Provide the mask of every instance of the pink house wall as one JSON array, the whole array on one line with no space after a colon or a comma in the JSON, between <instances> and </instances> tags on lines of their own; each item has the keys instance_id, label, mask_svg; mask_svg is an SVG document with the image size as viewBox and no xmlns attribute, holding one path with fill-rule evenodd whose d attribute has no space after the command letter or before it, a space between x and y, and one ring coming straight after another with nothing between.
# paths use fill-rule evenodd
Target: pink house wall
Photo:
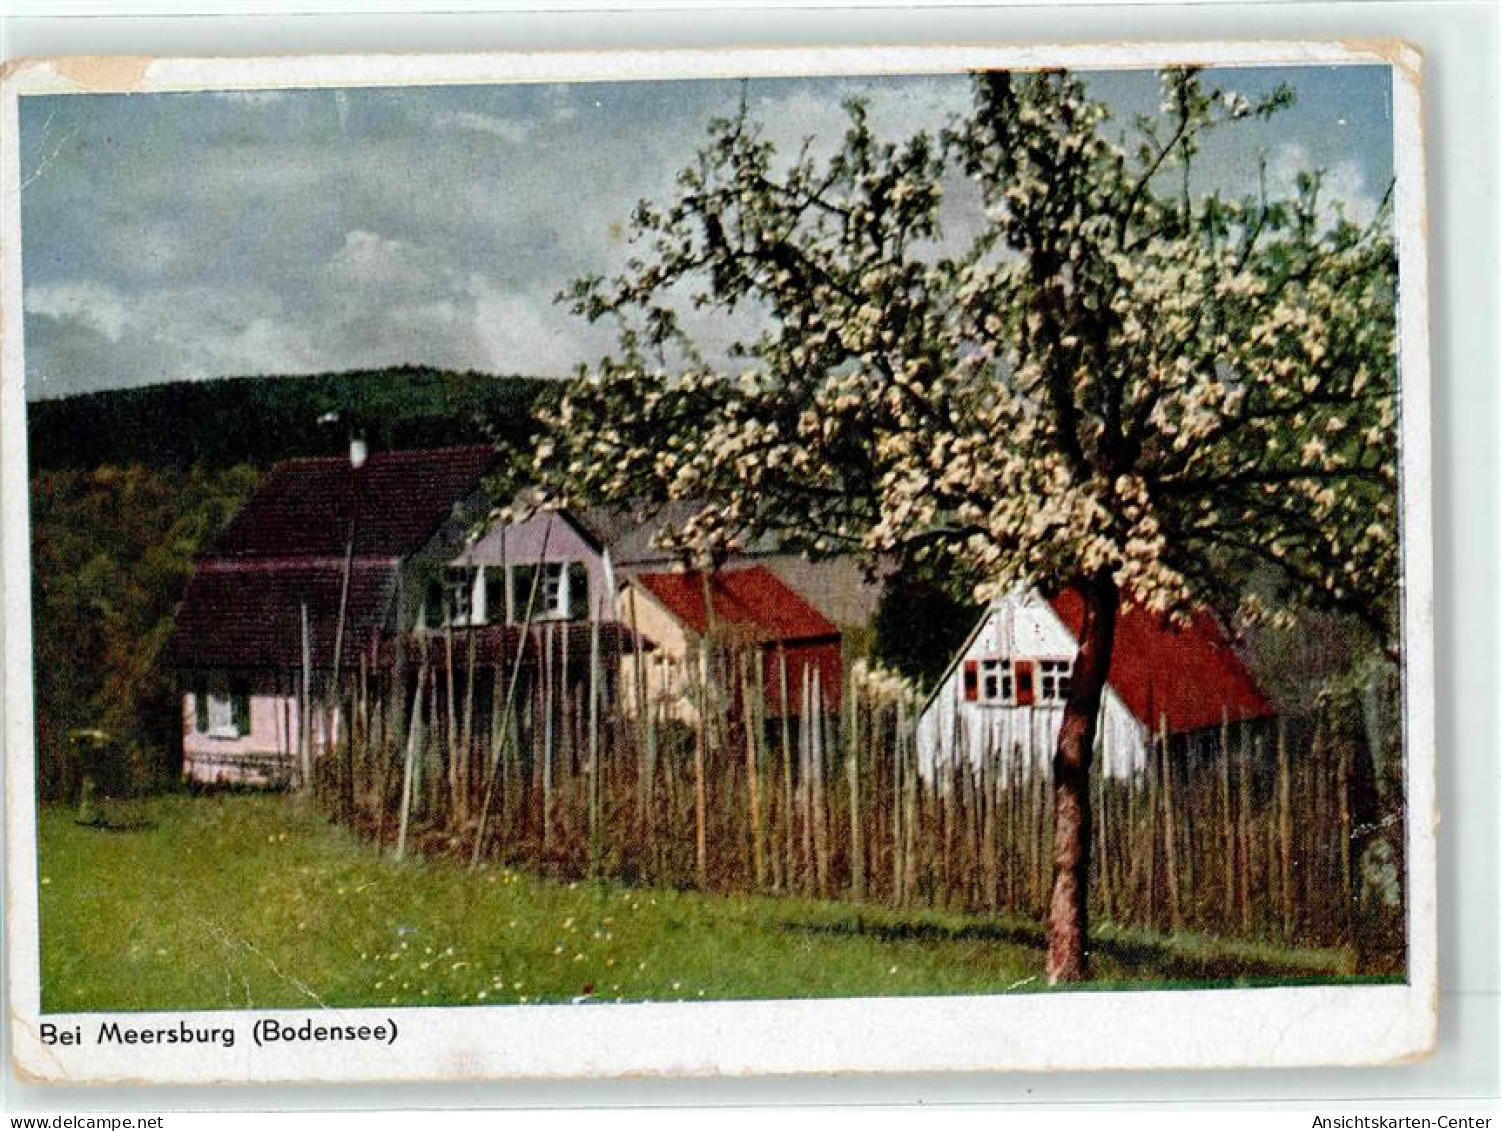
<instances>
[{"instance_id":1,"label":"pink house wall","mask_svg":"<svg viewBox=\"0 0 1501 1131\"><path fill-rule=\"evenodd\" d=\"M250 678L249 733L234 737L216 737L197 730L197 696L190 690L182 696L184 777L203 784L274 785L287 782L297 769L300 734L297 698L293 681L269 673ZM322 748L322 721L315 721L313 738L315 749Z\"/></svg>"}]
</instances>

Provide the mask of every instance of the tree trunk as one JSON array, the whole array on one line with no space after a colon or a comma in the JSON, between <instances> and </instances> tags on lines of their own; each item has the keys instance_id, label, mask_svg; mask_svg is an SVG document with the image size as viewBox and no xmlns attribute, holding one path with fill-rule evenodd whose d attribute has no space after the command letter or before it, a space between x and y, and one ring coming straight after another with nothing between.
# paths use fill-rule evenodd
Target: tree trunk
<instances>
[{"instance_id":1,"label":"tree trunk","mask_svg":"<svg viewBox=\"0 0 1501 1131\"><path fill-rule=\"evenodd\" d=\"M1102 571L1078 586L1082 599L1083 613L1070 693L1065 707L1053 761L1055 811L1054 834L1054 881L1049 911L1046 974L1051 984L1081 981L1087 977L1087 907L1091 841L1091 806L1089 774L1099 710L1110 664L1120 592L1110 575Z\"/></svg>"}]
</instances>

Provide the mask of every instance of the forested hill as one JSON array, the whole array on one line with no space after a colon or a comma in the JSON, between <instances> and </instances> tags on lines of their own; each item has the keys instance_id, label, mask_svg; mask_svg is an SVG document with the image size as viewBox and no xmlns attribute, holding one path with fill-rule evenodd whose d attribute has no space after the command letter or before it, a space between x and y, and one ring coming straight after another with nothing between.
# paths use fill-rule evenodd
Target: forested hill
<instances>
[{"instance_id":1,"label":"forested hill","mask_svg":"<svg viewBox=\"0 0 1501 1131\"><path fill-rule=\"evenodd\" d=\"M348 441L348 427L318 423L321 416L334 411L363 431L372 451L445 446L494 440L515 447L527 446L532 432L531 409L555 384L532 378L404 367L292 377L238 377L166 384L35 401L27 405L31 470L87 469L107 465L222 468L240 464L264 466L282 458L341 452Z\"/></svg>"}]
</instances>

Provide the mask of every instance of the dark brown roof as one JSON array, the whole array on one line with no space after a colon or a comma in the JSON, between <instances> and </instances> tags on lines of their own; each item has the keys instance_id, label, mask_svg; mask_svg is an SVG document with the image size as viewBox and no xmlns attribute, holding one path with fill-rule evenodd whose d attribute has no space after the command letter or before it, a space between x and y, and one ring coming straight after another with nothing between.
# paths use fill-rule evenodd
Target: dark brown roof
<instances>
[{"instance_id":1,"label":"dark brown roof","mask_svg":"<svg viewBox=\"0 0 1501 1131\"><path fill-rule=\"evenodd\" d=\"M331 666L350 521L354 516L355 541L345 624L343 660L352 664L377 631L394 625L392 606L397 573L403 559L423 547L477 490L498 456L492 447L475 446L374 454L357 470L344 458L291 460L274 465L249 501L200 562L182 602L166 650L168 664L178 667L299 667L301 662L300 609L305 602L309 613L312 662L317 667Z\"/></svg>"},{"instance_id":2,"label":"dark brown roof","mask_svg":"<svg viewBox=\"0 0 1501 1131\"><path fill-rule=\"evenodd\" d=\"M180 668L299 668L301 663L301 606L307 604L312 664L319 668L331 667L343 570L342 562L309 563L269 559L249 563L208 561L200 565L181 604L166 650L168 664ZM351 571L346 613L343 663L356 664L359 653L369 647L372 635L386 622L395 583L396 563L378 560L355 562Z\"/></svg>"},{"instance_id":3,"label":"dark brown roof","mask_svg":"<svg viewBox=\"0 0 1501 1131\"><path fill-rule=\"evenodd\" d=\"M498 459L495 450L485 445L421 451L373 453L361 469L353 469L346 458L292 460L275 464L242 510L209 551L209 557L343 557L351 516L357 508L355 556L402 558L423 546L451 515L455 507L480 487L483 476Z\"/></svg>"}]
</instances>

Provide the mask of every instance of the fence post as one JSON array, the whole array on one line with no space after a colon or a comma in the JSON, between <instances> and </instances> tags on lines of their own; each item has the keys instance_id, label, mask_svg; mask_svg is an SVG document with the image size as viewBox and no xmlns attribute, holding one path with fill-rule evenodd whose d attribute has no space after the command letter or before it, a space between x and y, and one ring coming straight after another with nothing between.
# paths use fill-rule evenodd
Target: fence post
<instances>
[{"instance_id":1,"label":"fence post","mask_svg":"<svg viewBox=\"0 0 1501 1131\"><path fill-rule=\"evenodd\" d=\"M428 677L428 667L425 654L419 671L414 706L410 716L405 755L401 806L396 853L398 860L404 856L410 816L418 771L417 764L420 750L425 738L422 733L423 697Z\"/></svg>"},{"instance_id":2,"label":"fence post","mask_svg":"<svg viewBox=\"0 0 1501 1131\"><path fill-rule=\"evenodd\" d=\"M694 762L695 778L695 863L697 884L701 891L708 887L706 820L706 784L705 780L706 738L709 721L707 681L709 669L709 643L707 637L702 637L699 643L698 676L697 680L698 718L695 730Z\"/></svg>"},{"instance_id":3,"label":"fence post","mask_svg":"<svg viewBox=\"0 0 1501 1131\"><path fill-rule=\"evenodd\" d=\"M602 796L599 704L600 690L600 622L596 615L590 621L590 647L588 681L587 724L587 810L589 851L588 872L590 878L598 878L601 868L602 846Z\"/></svg>"},{"instance_id":4,"label":"fence post","mask_svg":"<svg viewBox=\"0 0 1501 1131\"><path fill-rule=\"evenodd\" d=\"M825 706L821 674L815 671L811 678L813 709L810 719L812 775L810 781L810 797L812 814L817 891L820 897L828 896L830 888L830 861L827 801L825 786L824 763L825 759L824 720Z\"/></svg>"},{"instance_id":5,"label":"fence post","mask_svg":"<svg viewBox=\"0 0 1501 1131\"><path fill-rule=\"evenodd\" d=\"M902 849L905 843L904 812L905 796L907 785L902 747L902 732L907 724L907 704L900 700L896 706L896 730L892 737L892 903L899 907L907 902L907 890L904 885L907 867L902 859Z\"/></svg>"},{"instance_id":6,"label":"fence post","mask_svg":"<svg viewBox=\"0 0 1501 1131\"><path fill-rule=\"evenodd\" d=\"M792 759L789 684L785 650L779 641L777 646L779 687L781 767L783 780L782 817L782 843L784 854L783 872L786 886L789 890L796 886L796 861L797 853Z\"/></svg>"},{"instance_id":7,"label":"fence post","mask_svg":"<svg viewBox=\"0 0 1501 1131\"><path fill-rule=\"evenodd\" d=\"M1247 935L1251 934L1253 920L1251 899L1253 866L1252 855L1253 844L1251 826L1251 758L1244 725L1241 729L1240 754L1236 777L1237 826L1239 830L1239 842L1236 856L1242 932Z\"/></svg>"},{"instance_id":8,"label":"fence post","mask_svg":"<svg viewBox=\"0 0 1501 1131\"><path fill-rule=\"evenodd\" d=\"M1277 731L1278 818L1278 836L1280 855L1280 888L1283 934L1289 941L1293 936L1296 927L1293 878L1292 779L1285 719L1279 717Z\"/></svg>"},{"instance_id":9,"label":"fence post","mask_svg":"<svg viewBox=\"0 0 1501 1131\"><path fill-rule=\"evenodd\" d=\"M1101 895L1105 918L1109 922L1115 922L1115 915L1111 869L1112 854L1110 841L1109 798L1105 757L1096 758L1098 798L1097 808L1099 823L1099 845L1095 854L1099 864L1099 875Z\"/></svg>"},{"instance_id":10,"label":"fence post","mask_svg":"<svg viewBox=\"0 0 1501 1131\"><path fill-rule=\"evenodd\" d=\"M308 794L313 790L311 685L312 671L309 618L307 605L305 601L300 604L301 653L301 691L299 707L299 749L302 775L301 790Z\"/></svg>"},{"instance_id":11,"label":"fence post","mask_svg":"<svg viewBox=\"0 0 1501 1131\"><path fill-rule=\"evenodd\" d=\"M542 626L541 637L545 658L543 664L544 681L543 700L543 757L541 770L542 782L542 843L544 854L550 849L553 841L554 809L554 788L557 700L555 685L557 677L554 658L555 642L553 625Z\"/></svg>"},{"instance_id":12,"label":"fence post","mask_svg":"<svg viewBox=\"0 0 1501 1131\"><path fill-rule=\"evenodd\" d=\"M765 863L760 792L760 763L758 751L760 714L752 699L752 687L745 655L743 652L739 658L742 708L742 727L744 732L747 782L747 795L752 838L752 864L755 889L759 891L765 887Z\"/></svg>"},{"instance_id":13,"label":"fence post","mask_svg":"<svg viewBox=\"0 0 1501 1131\"><path fill-rule=\"evenodd\" d=\"M1222 819L1223 882L1224 886L1222 906L1223 923L1229 924L1233 918L1236 896L1236 819L1231 787L1231 750L1228 711L1222 706L1220 736L1220 766L1219 781L1220 807Z\"/></svg>"},{"instance_id":14,"label":"fence post","mask_svg":"<svg viewBox=\"0 0 1501 1131\"><path fill-rule=\"evenodd\" d=\"M1175 933L1182 929L1182 917L1177 860L1172 765L1170 756L1168 722L1165 713L1160 716L1160 762L1162 770L1162 798L1163 802L1165 863L1169 903L1169 919L1171 931Z\"/></svg>"},{"instance_id":15,"label":"fence post","mask_svg":"<svg viewBox=\"0 0 1501 1131\"><path fill-rule=\"evenodd\" d=\"M1347 943L1353 924L1353 896L1352 819L1350 802L1351 744L1347 737L1340 736L1336 741L1337 762L1336 773L1336 786L1338 821L1338 858L1341 904L1341 924Z\"/></svg>"}]
</instances>

